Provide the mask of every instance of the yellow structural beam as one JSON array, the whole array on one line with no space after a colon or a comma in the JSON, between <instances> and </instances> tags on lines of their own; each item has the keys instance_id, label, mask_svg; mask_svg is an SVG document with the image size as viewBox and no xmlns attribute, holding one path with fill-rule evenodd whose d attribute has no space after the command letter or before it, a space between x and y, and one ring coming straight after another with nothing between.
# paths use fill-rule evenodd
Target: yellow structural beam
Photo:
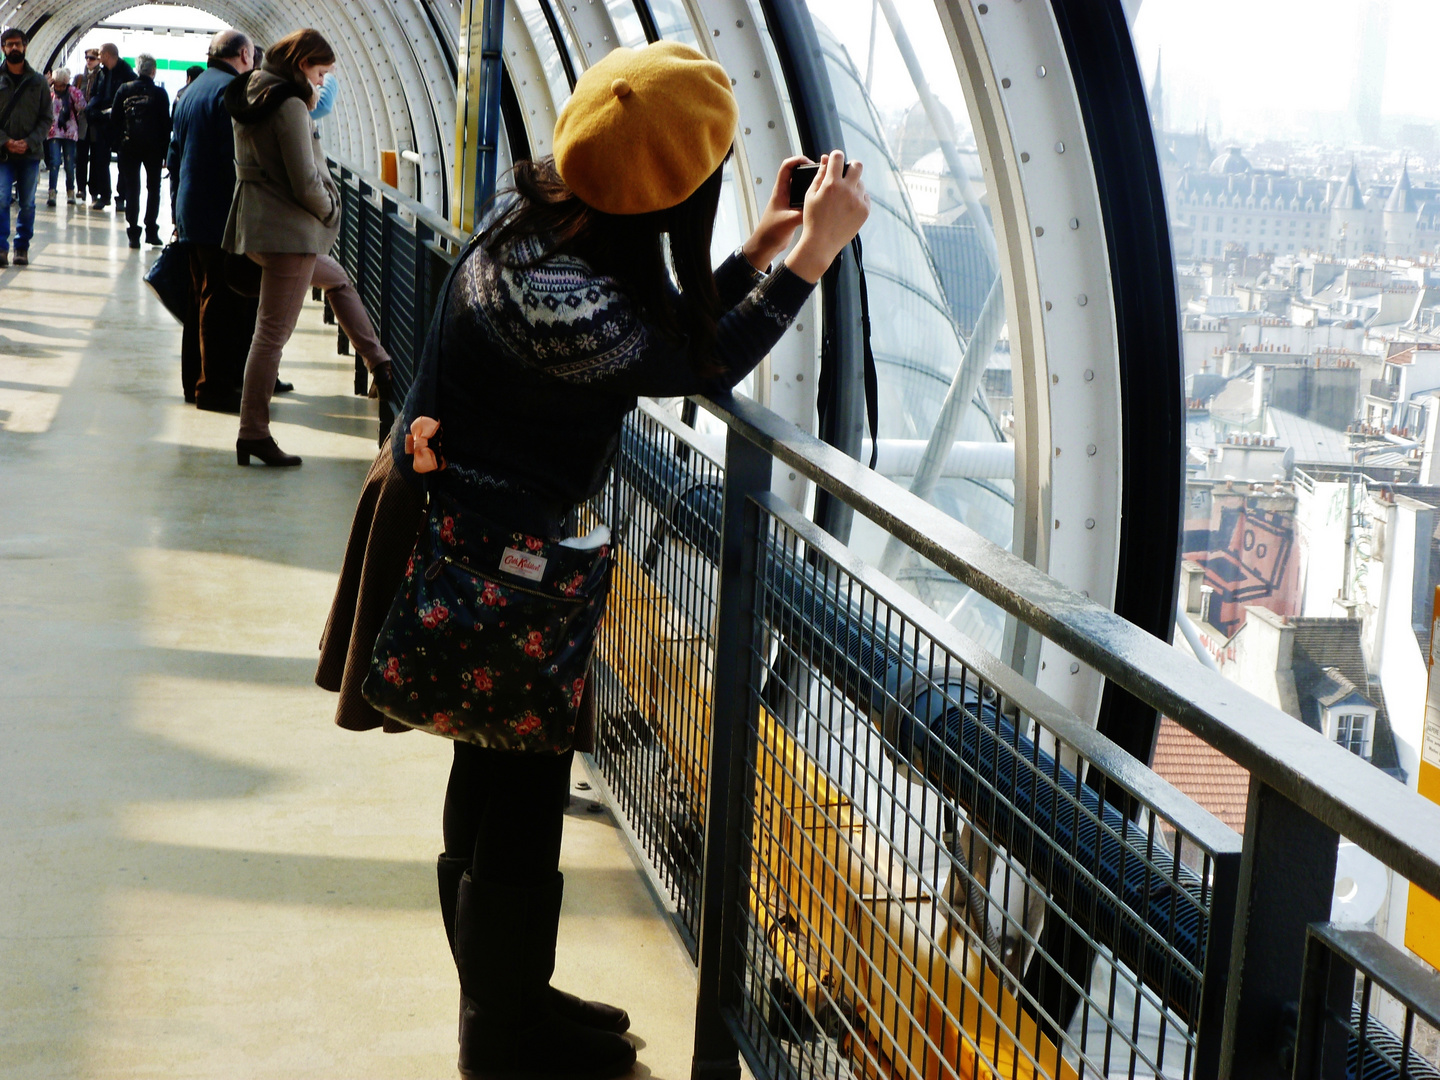
<instances>
[{"instance_id":1,"label":"yellow structural beam","mask_svg":"<svg viewBox=\"0 0 1440 1080\"><path fill-rule=\"evenodd\" d=\"M460 25L457 40L457 74L454 170L451 205L451 221L456 228L467 235L475 229L473 198L483 103L481 48L486 4L504 0L459 0Z\"/></svg>"},{"instance_id":2,"label":"yellow structural beam","mask_svg":"<svg viewBox=\"0 0 1440 1080\"><path fill-rule=\"evenodd\" d=\"M1432 655L1426 658L1430 669L1425 711L1418 781L1418 791L1433 802L1440 803L1440 681L1434 664L1435 632L1440 629L1440 587L1436 588L1432 608ZM1405 946L1432 967L1440 967L1440 900L1412 884L1409 889L1405 930Z\"/></svg>"}]
</instances>

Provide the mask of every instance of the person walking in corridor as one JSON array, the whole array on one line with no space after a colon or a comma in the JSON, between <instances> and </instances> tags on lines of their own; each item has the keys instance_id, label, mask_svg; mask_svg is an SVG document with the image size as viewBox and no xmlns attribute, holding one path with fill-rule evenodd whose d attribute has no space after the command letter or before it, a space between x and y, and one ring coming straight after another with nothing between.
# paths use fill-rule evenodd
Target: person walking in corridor
<instances>
[{"instance_id":1,"label":"person walking in corridor","mask_svg":"<svg viewBox=\"0 0 1440 1080\"><path fill-rule=\"evenodd\" d=\"M120 87L134 81L137 77L134 69L120 57L118 46L112 43L104 43L99 50L100 71L93 94L88 99L86 109L87 117L93 136L89 165L89 184L94 197L93 209L104 209L111 202L112 190L110 167L111 157L123 133L119 125L120 118L112 114L114 98ZM118 182L115 192L117 210L122 209L128 194L123 184Z\"/></svg>"},{"instance_id":2,"label":"person walking in corridor","mask_svg":"<svg viewBox=\"0 0 1440 1080\"><path fill-rule=\"evenodd\" d=\"M145 242L157 247L163 243L158 232L162 171L171 134L170 102L167 92L154 82L157 66L154 56L141 52L137 58L137 78L117 89L112 105L112 115L120 136L119 176L126 201L127 235L130 248L140 248L139 204L140 174L144 168L146 187Z\"/></svg>"},{"instance_id":3,"label":"person walking in corridor","mask_svg":"<svg viewBox=\"0 0 1440 1080\"><path fill-rule=\"evenodd\" d=\"M381 712L385 694L361 689L391 683L464 701L424 726L456 740L443 817L444 850L437 862L440 909L460 981L459 1070L466 1077L612 1077L634 1066L625 1011L585 1000L551 986L564 885L558 858L574 748L586 748L586 678L552 687L542 632L528 634L523 595L548 581L545 561L513 584L503 570L510 552L480 574L491 582L476 609L509 604L494 634L454 630L460 653L395 656L382 633L424 576L443 575L447 552L479 550L492 537L513 538L520 552L542 550L561 560L564 522L603 487L616 455L623 421L640 397L726 392L751 372L793 322L821 275L869 216L862 165L835 152L823 160L801 211L789 208L790 176L803 157L783 162L755 233L713 271L710 243L739 111L725 70L685 44L664 41L611 53L582 74L554 129L553 159L516 164L513 190L461 256L439 304L421 372L365 483L321 649L317 684L340 693L336 722L351 729L421 727L402 706ZM517 646L532 658L538 640L541 666L534 683L498 693ZM554 724L544 745L512 749L511 733L533 731ZM803 222L803 235L781 265L771 269ZM456 517L437 520L435 507L456 507ZM417 486L428 473L429 510ZM426 401L438 407L439 416L420 415Z\"/></svg>"},{"instance_id":4,"label":"person walking in corridor","mask_svg":"<svg viewBox=\"0 0 1440 1080\"><path fill-rule=\"evenodd\" d=\"M71 83L71 74L68 68L61 66L52 71L53 120L46 144L49 175L47 206L53 207L57 205L58 184L62 167L66 178L67 204L76 204L76 148L79 137L79 123L84 114L85 101L80 89Z\"/></svg>"},{"instance_id":5,"label":"person walking in corridor","mask_svg":"<svg viewBox=\"0 0 1440 1080\"><path fill-rule=\"evenodd\" d=\"M177 98L167 162L174 188L174 219L180 243L187 245L192 279L192 304L182 334L181 373L183 396L202 410L239 412L246 358L255 328L257 299L240 295L226 283L222 243L235 185L233 124L223 102L225 91L234 79L253 69L253 44L243 32L223 29L211 39L205 71Z\"/></svg>"},{"instance_id":6,"label":"person walking in corridor","mask_svg":"<svg viewBox=\"0 0 1440 1080\"><path fill-rule=\"evenodd\" d=\"M247 256L262 267L257 321L245 367L236 458L243 466L254 457L271 466L299 466L301 458L283 452L270 434L269 409L284 346L292 334L306 294L312 286L324 290L337 320L368 369L382 397L389 397L391 364L355 289L338 263L328 255L340 230L341 201L310 114L322 77L335 65L334 51L318 31L306 28L282 38L268 49L261 69L235 78L225 89L224 102L233 121L237 183L222 243L226 251Z\"/></svg>"},{"instance_id":7,"label":"person walking in corridor","mask_svg":"<svg viewBox=\"0 0 1440 1080\"><path fill-rule=\"evenodd\" d=\"M41 157L53 119L50 91L45 77L33 69L26 60L27 37L19 28L11 27L0 33L0 47L4 60L0 67L0 268L10 264L10 206L17 197L19 202L14 241L14 261L17 266L27 266L35 213L35 201Z\"/></svg>"}]
</instances>

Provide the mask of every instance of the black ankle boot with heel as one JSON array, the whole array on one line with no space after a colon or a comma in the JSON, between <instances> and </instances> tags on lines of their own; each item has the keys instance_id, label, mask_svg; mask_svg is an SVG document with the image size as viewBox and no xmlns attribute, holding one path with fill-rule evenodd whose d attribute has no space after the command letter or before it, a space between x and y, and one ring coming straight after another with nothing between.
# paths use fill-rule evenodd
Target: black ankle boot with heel
<instances>
[{"instance_id":1,"label":"black ankle boot with heel","mask_svg":"<svg viewBox=\"0 0 1440 1080\"><path fill-rule=\"evenodd\" d=\"M484 1080L541 1080L563 1076L592 1080L606 1080L626 1073L636 1064L635 1048L617 1032L628 1027L629 1017L620 1009L581 1000L549 986L555 963L555 945L563 888L563 876L557 872L549 883L525 886L477 886L462 862L453 911L453 950L461 984L458 1068L462 1076ZM445 882L459 861L442 857L439 869L444 914ZM606 1026L589 1026L581 1016Z\"/></svg>"},{"instance_id":2,"label":"black ankle boot with heel","mask_svg":"<svg viewBox=\"0 0 1440 1080\"><path fill-rule=\"evenodd\" d=\"M268 436L262 439L252 439L238 438L236 443L237 463L242 466L249 466L252 455L268 466L293 467L302 465L302 460L299 456L285 453L278 446L273 438Z\"/></svg>"}]
</instances>

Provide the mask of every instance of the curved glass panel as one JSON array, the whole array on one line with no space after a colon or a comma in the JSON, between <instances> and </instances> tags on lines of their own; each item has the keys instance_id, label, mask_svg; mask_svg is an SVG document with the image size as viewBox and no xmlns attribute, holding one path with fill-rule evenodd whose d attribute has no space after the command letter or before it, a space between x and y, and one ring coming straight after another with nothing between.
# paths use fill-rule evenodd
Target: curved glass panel
<instances>
[{"instance_id":1,"label":"curved glass panel","mask_svg":"<svg viewBox=\"0 0 1440 1080\"><path fill-rule=\"evenodd\" d=\"M661 38L669 40L678 40L699 49L699 41L682 0L647 0Z\"/></svg>"},{"instance_id":2,"label":"curved glass panel","mask_svg":"<svg viewBox=\"0 0 1440 1080\"><path fill-rule=\"evenodd\" d=\"M977 334L981 309L997 276L980 234L991 230L984 199L984 183L953 59L932 6L912 0L810 0L849 156L863 162L873 210L862 236L880 399L881 472L1007 549L1013 540L1013 481L991 456L965 454L966 444L995 445L1009 440L999 418L1010 402L987 398L987 390L1009 393L1009 357L1003 329L1003 289L994 289L990 316ZM890 545L876 528L857 518L851 545L981 643L999 652L1005 620L1000 611L910 552ZM942 426L942 406L953 387L973 386L971 400ZM918 465L927 457L940 467L930 486L914 483Z\"/></svg>"},{"instance_id":3,"label":"curved glass panel","mask_svg":"<svg viewBox=\"0 0 1440 1080\"><path fill-rule=\"evenodd\" d=\"M633 48L646 44L646 39L643 26L632 0L605 0L607 9L616 28L620 46Z\"/></svg>"},{"instance_id":4,"label":"curved glass panel","mask_svg":"<svg viewBox=\"0 0 1440 1080\"><path fill-rule=\"evenodd\" d=\"M545 73L557 116L560 108L570 95L570 87L560 49L542 8L540 0L515 0Z\"/></svg>"}]
</instances>

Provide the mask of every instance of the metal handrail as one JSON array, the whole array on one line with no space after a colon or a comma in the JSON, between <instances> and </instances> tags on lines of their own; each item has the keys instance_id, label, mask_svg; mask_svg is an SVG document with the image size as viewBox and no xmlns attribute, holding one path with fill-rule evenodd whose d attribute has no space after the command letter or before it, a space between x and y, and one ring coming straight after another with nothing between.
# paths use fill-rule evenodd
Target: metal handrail
<instances>
[{"instance_id":1,"label":"metal handrail","mask_svg":"<svg viewBox=\"0 0 1440 1080\"><path fill-rule=\"evenodd\" d=\"M1325 824L1367 850L1431 894L1440 894L1440 808L1234 683L1219 676L1095 602L1071 590L954 519L749 399L696 400L741 435L906 543L924 557L1128 691L1163 712Z\"/></svg>"},{"instance_id":2,"label":"metal handrail","mask_svg":"<svg viewBox=\"0 0 1440 1080\"><path fill-rule=\"evenodd\" d=\"M392 202L400 209L441 237L458 247L465 242L466 237L445 218L416 200L332 154L326 154L332 172L341 170L363 181L375 191L384 191L384 197Z\"/></svg>"}]
</instances>

